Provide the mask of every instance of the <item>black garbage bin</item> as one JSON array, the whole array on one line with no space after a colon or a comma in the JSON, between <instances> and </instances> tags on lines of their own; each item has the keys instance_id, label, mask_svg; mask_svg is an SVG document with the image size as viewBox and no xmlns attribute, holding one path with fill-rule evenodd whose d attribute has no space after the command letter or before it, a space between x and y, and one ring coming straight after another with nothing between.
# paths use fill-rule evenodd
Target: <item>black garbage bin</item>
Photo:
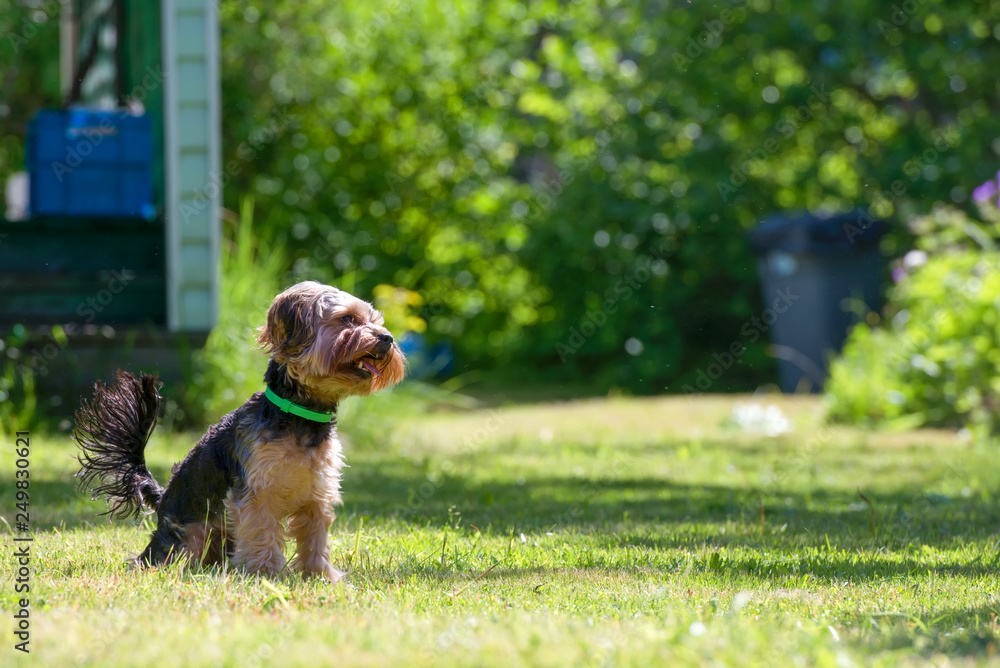
<instances>
[{"instance_id":1,"label":"black garbage bin","mask_svg":"<svg viewBox=\"0 0 1000 668\"><path fill-rule=\"evenodd\" d=\"M780 387L784 392L807 391L818 392L826 378L830 355L840 351L850 327L863 315L858 299L870 310L878 311L883 305L882 291L885 262L877 243L889 227L885 221L873 219L863 209L852 212L828 215L800 213L772 215L762 220L749 235L751 247L758 260L758 270L763 290L765 310L760 319L767 328L772 344L770 350L778 361Z\"/></svg>"}]
</instances>

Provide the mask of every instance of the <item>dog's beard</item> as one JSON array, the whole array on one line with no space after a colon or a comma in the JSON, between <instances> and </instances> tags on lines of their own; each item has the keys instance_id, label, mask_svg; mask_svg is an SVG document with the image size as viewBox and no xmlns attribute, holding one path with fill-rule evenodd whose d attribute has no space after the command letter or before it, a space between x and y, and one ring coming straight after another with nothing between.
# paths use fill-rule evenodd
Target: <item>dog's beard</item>
<instances>
[{"instance_id":1,"label":"dog's beard","mask_svg":"<svg viewBox=\"0 0 1000 668\"><path fill-rule=\"evenodd\" d=\"M361 328L345 329L323 326L312 345L296 360L288 362L289 374L310 391L323 398L340 397L352 395L366 395L393 386L402 380L405 374L405 359L396 342L385 347L375 336Z\"/></svg>"}]
</instances>

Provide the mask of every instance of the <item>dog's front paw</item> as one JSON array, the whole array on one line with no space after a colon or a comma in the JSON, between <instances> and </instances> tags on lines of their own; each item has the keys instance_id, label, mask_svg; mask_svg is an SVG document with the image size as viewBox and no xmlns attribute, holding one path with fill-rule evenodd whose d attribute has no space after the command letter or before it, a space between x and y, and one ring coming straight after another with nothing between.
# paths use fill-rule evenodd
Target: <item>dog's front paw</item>
<instances>
[{"instance_id":1,"label":"dog's front paw","mask_svg":"<svg viewBox=\"0 0 1000 668\"><path fill-rule=\"evenodd\" d=\"M310 562L298 563L292 565L300 567L304 578L321 577L333 583L337 583L346 576L346 573L334 567L329 560L315 560Z\"/></svg>"},{"instance_id":2,"label":"dog's front paw","mask_svg":"<svg viewBox=\"0 0 1000 668\"><path fill-rule=\"evenodd\" d=\"M262 555L244 559L236 559L237 563L241 565L244 571L248 573L270 576L275 576L281 573L285 567L285 561L283 556L279 553L276 554Z\"/></svg>"},{"instance_id":3,"label":"dog's front paw","mask_svg":"<svg viewBox=\"0 0 1000 668\"><path fill-rule=\"evenodd\" d=\"M328 557L324 557L320 558L319 555L313 555L313 557L308 559L297 559L292 562L293 567L301 570L304 578L321 577L326 579L333 583L339 582L347 573L334 567Z\"/></svg>"}]
</instances>

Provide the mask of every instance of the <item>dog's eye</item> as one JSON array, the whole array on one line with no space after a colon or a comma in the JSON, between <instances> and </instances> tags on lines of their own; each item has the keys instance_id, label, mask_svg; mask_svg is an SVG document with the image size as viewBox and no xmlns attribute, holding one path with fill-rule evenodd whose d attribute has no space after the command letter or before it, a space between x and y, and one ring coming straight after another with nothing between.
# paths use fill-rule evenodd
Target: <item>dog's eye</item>
<instances>
[{"instance_id":1,"label":"dog's eye","mask_svg":"<svg viewBox=\"0 0 1000 668\"><path fill-rule=\"evenodd\" d=\"M346 315L341 318L342 322L347 325L352 325L356 323L354 316L350 315Z\"/></svg>"}]
</instances>

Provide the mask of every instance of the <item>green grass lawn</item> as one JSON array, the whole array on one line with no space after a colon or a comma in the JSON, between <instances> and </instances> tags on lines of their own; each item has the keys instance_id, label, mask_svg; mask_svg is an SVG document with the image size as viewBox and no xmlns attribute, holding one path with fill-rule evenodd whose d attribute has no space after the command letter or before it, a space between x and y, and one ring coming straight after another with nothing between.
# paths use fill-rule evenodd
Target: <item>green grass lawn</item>
<instances>
[{"instance_id":1,"label":"green grass lawn","mask_svg":"<svg viewBox=\"0 0 1000 668\"><path fill-rule=\"evenodd\" d=\"M1000 451L942 432L879 434L823 426L821 405L813 399L774 399L795 424L793 432L774 438L745 432L726 423L733 403L751 398L705 397L574 402L455 413L434 413L404 421L379 443L348 442L343 507L330 533L335 564L351 573L341 586L289 576L259 579L226 569L132 571L124 560L144 546L149 526L110 525L96 516L103 507L75 491L73 445L66 437L33 436L31 458L32 575L30 656L14 652L11 632L3 632L2 665L93 666L340 666L679 665L800 666L988 665L995 660L1000 635L997 537L1000 533ZM147 453L161 483L198 434L156 436ZM6 527L0 607L8 630L19 595L14 593L11 531ZM1 464L0 514L14 524L12 436ZM366 420L363 401L351 419Z\"/></svg>"}]
</instances>

